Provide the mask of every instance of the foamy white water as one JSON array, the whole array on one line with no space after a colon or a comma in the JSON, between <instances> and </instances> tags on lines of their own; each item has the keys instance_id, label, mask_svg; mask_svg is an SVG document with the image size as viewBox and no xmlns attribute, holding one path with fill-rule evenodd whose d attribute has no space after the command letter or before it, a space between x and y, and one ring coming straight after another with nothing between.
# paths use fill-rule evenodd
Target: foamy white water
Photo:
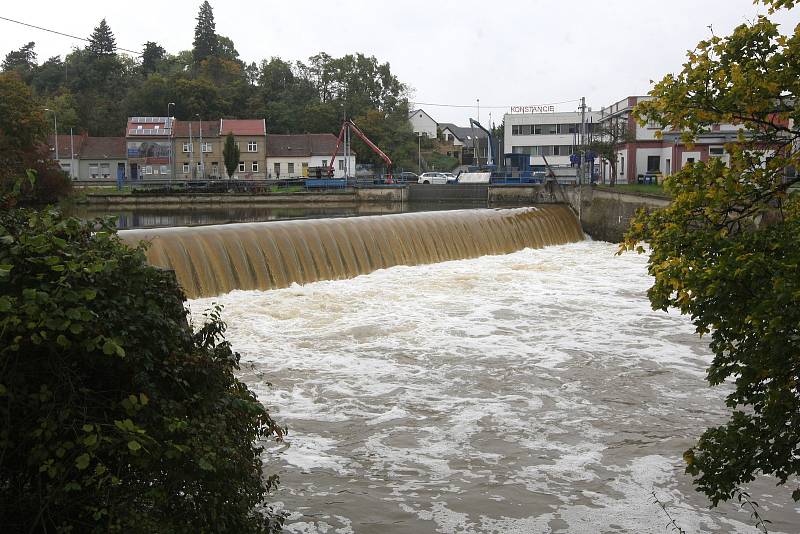
<instances>
[{"instance_id":1,"label":"foamy white water","mask_svg":"<svg viewBox=\"0 0 800 534\"><path fill-rule=\"evenodd\" d=\"M499 533L610 532L664 533L667 520L649 493L654 490L686 532L755 532L748 514L727 503L711 511L683 473L682 454L707 426L725 421L724 390L708 388L703 377L710 358L705 341L698 339L687 317L651 311L645 292L650 284L644 255L615 256L616 245L588 242L431 265L393 268L350 280L326 282L266 292L237 291L222 297L191 301L196 317L214 302L224 303L229 339L242 356L242 376L278 420L290 427L286 444L273 446L265 457L267 472L281 474L281 488L274 496L291 515L285 530L300 533ZM762 483L752 488L774 532L795 532L798 514L785 489Z\"/></svg>"}]
</instances>

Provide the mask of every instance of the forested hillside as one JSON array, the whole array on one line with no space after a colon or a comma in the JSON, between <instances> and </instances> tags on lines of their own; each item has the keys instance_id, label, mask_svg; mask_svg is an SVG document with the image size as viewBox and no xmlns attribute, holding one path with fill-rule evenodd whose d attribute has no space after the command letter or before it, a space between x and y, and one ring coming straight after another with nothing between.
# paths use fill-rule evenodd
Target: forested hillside
<instances>
[{"instance_id":1,"label":"forested hillside","mask_svg":"<svg viewBox=\"0 0 800 534\"><path fill-rule=\"evenodd\" d=\"M291 61L276 57L246 64L238 55L233 39L217 33L211 4L204 2L200 8L191 49L171 54L156 42L147 42L139 56L120 53L112 30L104 19L96 27L86 46L42 61L37 57L35 41L5 54L2 71L15 71L30 88L42 106L57 111L59 133L87 131L92 136L123 136L127 116L164 116L171 101L170 114L179 119L189 120L199 114L203 119L232 118L266 118L268 134L338 132L344 115L352 117L373 140L390 154L399 166L412 166L416 160L416 140L408 124L408 87L392 74L389 64L359 53L336 58L322 52L303 61ZM359 154L359 161L377 161L365 146L356 142L353 147Z\"/></svg>"}]
</instances>

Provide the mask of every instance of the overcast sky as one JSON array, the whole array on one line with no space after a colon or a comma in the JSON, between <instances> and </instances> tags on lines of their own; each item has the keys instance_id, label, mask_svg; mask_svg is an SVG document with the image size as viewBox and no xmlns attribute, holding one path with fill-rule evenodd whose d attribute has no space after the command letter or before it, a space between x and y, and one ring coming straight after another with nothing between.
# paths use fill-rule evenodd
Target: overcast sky
<instances>
[{"instance_id":1,"label":"overcast sky","mask_svg":"<svg viewBox=\"0 0 800 534\"><path fill-rule=\"evenodd\" d=\"M418 104L440 122L465 123L477 114L477 98L481 103L480 117L485 124L491 111L492 121L499 123L508 106L542 104L569 101L556 107L561 111L575 110L578 98L585 95L588 105L596 109L629 95L646 94L652 81L680 68L687 50L710 34L709 24L717 35L728 34L733 27L767 10L749 0L559 0L394 0L313 0L234 2L212 1L218 33L232 38L243 60L249 62L275 56L294 61L324 51L334 56L360 52L390 63L394 73L413 89L413 102L475 106L471 108L441 107ZM38 0L34 2L3 1L0 16L86 37L104 16L121 47L139 51L145 41L155 41L172 53L191 48L199 0L139 0L135 2ZM0 55L34 40L40 62L86 43L0 20ZM800 20L800 9L775 16L787 34Z\"/></svg>"}]
</instances>

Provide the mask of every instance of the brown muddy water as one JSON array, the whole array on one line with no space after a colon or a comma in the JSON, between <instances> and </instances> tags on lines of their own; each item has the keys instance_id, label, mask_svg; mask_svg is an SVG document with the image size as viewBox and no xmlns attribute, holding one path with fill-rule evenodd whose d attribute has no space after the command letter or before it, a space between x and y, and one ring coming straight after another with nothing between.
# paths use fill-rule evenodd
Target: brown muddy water
<instances>
[{"instance_id":1,"label":"brown muddy water","mask_svg":"<svg viewBox=\"0 0 800 534\"><path fill-rule=\"evenodd\" d=\"M683 472L682 452L693 444L704 428L725 421L724 388L709 388L703 376L711 358L705 340L698 339L687 317L651 311L645 292L650 283L644 255L615 256L615 245L588 241L428 265L391 267L349 280L325 281L268 291L234 291L224 296L190 301L195 320L216 301L223 305L229 340L242 355L242 377L277 418L290 429L285 443L269 445L264 457L266 473L279 473L282 485L271 500L290 514L286 530L293 533L665 533L667 520L650 495L653 490L686 532L756 533L748 513L729 503L711 510ZM771 532L797 533L800 511L787 490L766 479L748 488L762 507Z\"/></svg>"}]
</instances>

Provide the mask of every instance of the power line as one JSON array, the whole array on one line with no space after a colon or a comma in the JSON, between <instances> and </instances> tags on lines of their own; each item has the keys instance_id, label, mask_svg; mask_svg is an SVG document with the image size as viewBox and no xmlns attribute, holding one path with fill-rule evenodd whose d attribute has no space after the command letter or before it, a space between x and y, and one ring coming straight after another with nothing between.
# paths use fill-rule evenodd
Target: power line
<instances>
[{"instance_id":1,"label":"power line","mask_svg":"<svg viewBox=\"0 0 800 534\"><path fill-rule=\"evenodd\" d=\"M0 16L0 19L3 20L21 25L40 30L63 36L71 38L88 42L91 42L90 39L73 35L50 29L19 21L5 17ZM137 56L141 56L141 51L135 51L120 47L115 47L116 50L127 52L134 54Z\"/></svg>"},{"instance_id":2,"label":"power line","mask_svg":"<svg viewBox=\"0 0 800 534\"><path fill-rule=\"evenodd\" d=\"M438 107L463 108L476 108L477 104L464 105L462 104L450 104L432 103L409 101L411 104ZM538 105L557 105L575 102L580 102L580 98L557 102L545 103ZM515 106L516 105L490 106L481 104L480 107L487 109L507 109Z\"/></svg>"}]
</instances>

